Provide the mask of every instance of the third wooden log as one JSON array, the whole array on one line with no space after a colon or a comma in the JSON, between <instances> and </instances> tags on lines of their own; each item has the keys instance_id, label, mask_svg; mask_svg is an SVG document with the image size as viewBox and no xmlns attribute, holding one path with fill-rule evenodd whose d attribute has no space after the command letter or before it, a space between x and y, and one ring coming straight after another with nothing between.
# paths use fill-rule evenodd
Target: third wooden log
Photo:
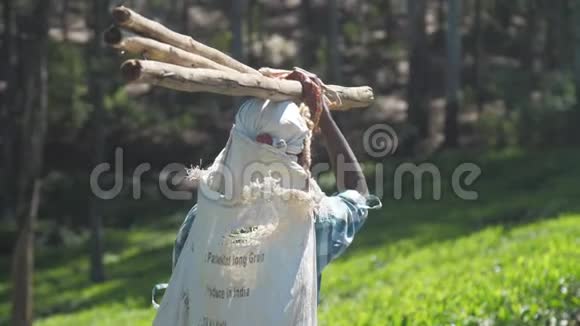
<instances>
[{"instance_id":1,"label":"third wooden log","mask_svg":"<svg viewBox=\"0 0 580 326\"><path fill-rule=\"evenodd\" d=\"M296 81L271 78L260 75L221 71L211 69L189 68L161 62L146 60L128 60L121 67L122 75L129 81L140 81L180 91L195 92L209 92L232 96L249 96L278 101L285 100L300 101L302 96L302 85ZM345 88L337 87L342 101L341 106L332 109L342 110L365 107L369 106L374 99L372 89L366 86Z\"/></svg>"}]
</instances>

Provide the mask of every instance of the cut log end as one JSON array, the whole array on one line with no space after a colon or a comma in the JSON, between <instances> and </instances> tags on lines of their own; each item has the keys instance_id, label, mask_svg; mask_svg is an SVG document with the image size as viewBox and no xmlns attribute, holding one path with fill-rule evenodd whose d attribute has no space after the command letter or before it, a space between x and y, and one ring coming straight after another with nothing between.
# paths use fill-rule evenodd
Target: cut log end
<instances>
[{"instance_id":1,"label":"cut log end","mask_svg":"<svg viewBox=\"0 0 580 326\"><path fill-rule=\"evenodd\" d=\"M368 86L366 86L365 92L371 102L375 100L374 96L374 92L372 88Z\"/></svg>"},{"instance_id":2,"label":"cut log end","mask_svg":"<svg viewBox=\"0 0 580 326\"><path fill-rule=\"evenodd\" d=\"M122 34L120 30L120 29L115 26L111 26L103 35L104 41L108 44L113 46L119 44L122 40Z\"/></svg>"},{"instance_id":3,"label":"cut log end","mask_svg":"<svg viewBox=\"0 0 580 326\"><path fill-rule=\"evenodd\" d=\"M130 20L131 14L130 10L124 6L120 6L115 8L112 11L112 17L116 24L122 25Z\"/></svg>"},{"instance_id":4,"label":"cut log end","mask_svg":"<svg viewBox=\"0 0 580 326\"><path fill-rule=\"evenodd\" d=\"M122 64L121 69L121 73L124 79L128 81L134 81L140 78L142 69L142 66L138 60L129 60Z\"/></svg>"}]
</instances>

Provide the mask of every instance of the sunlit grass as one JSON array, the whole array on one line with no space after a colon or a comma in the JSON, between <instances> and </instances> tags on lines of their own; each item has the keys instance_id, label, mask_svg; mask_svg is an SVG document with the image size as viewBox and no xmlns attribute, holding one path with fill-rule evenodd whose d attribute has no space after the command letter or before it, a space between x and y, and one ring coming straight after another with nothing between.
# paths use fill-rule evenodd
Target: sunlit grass
<instances>
[{"instance_id":1,"label":"sunlit grass","mask_svg":"<svg viewBox=\"0 0 580 326\"><path fill-rule=\"evenodd\" d=\"M569 314L580 308L580 254L577 248L580 243L580 215L571 215L508 230L500 226L488 228L477 233L458 239L434 243L428 246L409 251L408 246L397 253L397 242L386 250L373 250L333 265L325 276L324 285L325 298L320 310L320 322L325 325L378 325L399 324L406 320L415 323L431 324L472 322L476 324L492 321L508 324L527 322L544 323L551 318L575 318Z\"/></svg>"}]
</instances>

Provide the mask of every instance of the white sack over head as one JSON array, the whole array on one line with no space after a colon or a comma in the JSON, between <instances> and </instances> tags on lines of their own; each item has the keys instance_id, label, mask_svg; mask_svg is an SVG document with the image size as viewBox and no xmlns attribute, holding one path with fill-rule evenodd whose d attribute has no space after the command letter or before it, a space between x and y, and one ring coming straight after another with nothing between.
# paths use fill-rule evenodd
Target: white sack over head
<instances>
[{"instance_id":1,"label":"white sack over head","mask_svg":"<svg viewBox=\"0 0 580 326\"><path fill-rule=\"evenodd\" d=\"M234 128L249 138L254 139L261 134L269 134L273 139L273 146L286 153L295 156L301 153L304 149L304 140L308 136L309 132L306 122L302 116L299 108L294 102L288 101L276 102L254 98L246 101L240 108L236 116Z\"/></svg>"}]
</instances>

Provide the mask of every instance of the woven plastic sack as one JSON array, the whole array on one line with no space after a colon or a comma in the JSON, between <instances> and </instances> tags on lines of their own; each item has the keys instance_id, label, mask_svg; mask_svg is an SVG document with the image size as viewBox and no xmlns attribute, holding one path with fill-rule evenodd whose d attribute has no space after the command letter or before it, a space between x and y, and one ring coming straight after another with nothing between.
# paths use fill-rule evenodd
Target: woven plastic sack
<instances>
[{"instance_id":1,"label":"woven plastic sack","mask_svg":"<svg viewBox=\"0 0 580 326\"><path fill-rule=\"evenodd\" d=\"M175 326L189 325L220 326L299 325L312 326L317 324L316 310L317 306L315 244L313 212L316 196L308 191L309 177L298 164L288 159L286 155L272 147L252 141L234 129L227 145L213 165L200 178L197 215L173 273L153 325Z\"/></svg>"}]
</instances>

